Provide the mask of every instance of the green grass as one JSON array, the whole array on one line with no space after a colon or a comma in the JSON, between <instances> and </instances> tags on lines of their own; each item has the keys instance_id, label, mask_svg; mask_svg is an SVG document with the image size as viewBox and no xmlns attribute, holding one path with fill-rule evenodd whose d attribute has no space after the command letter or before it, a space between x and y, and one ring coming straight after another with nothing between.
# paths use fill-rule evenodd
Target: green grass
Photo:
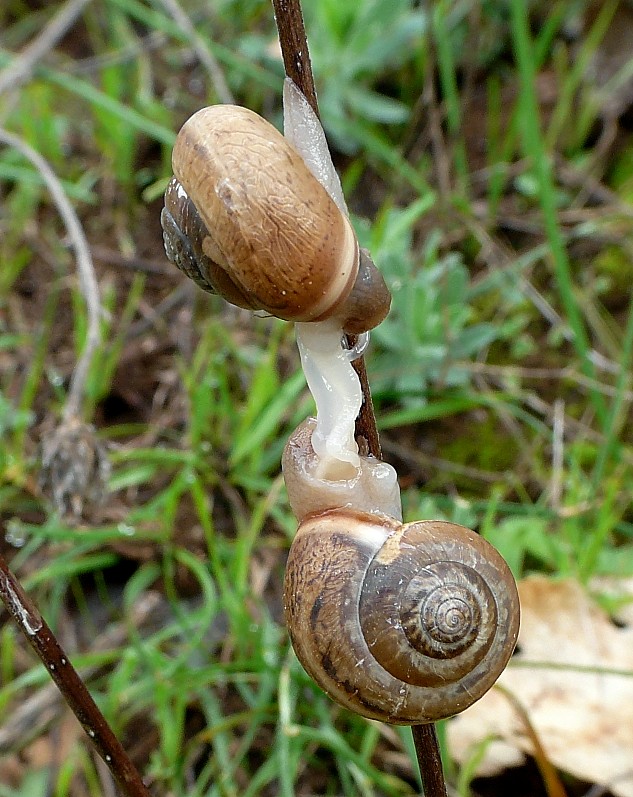
<instances>
[{"instance_id":1,"label":"green grass","mask_svg":"<svg viewBox=\"0 0 633 797\"><path fill-rule=\"evenodd\" d=\"M408 730L385 730L336 708L304 674L290 650L282 620L280 587L286 550L295 531L278 466L289 433L312 410L289 325L228 310L220 299L197 294L155 313L182 283L180 275L135 272L132 257L164 264L158 218L175 133L188 114L218 98L182 32L158 1L112 0L88 5L77 28L17 92L0 96L3 123L49 160L81 218L91 243L128 259L128 267L99 259L103 341L90 374L84 408L112 462L107 501L73 522L59 517L38 488L38 447L60 418L73 362L81 350L87 322L63 228L38 173L10 148L0 149L0 510L12 567L88 678L95 698L158 795L408 795L418 787ZM633 311L630 274L633 138L625 127L599 173L592 175L612 199L590 207L581 170L592 155L599 109L585 73L617 6L611 2L572 46L568 37L584 5L559 1L529 17L526 2L436 3L430 13L407 0L306 3L305 13L323 117L361 240L370 247L393 292L393 312L373 336L368 365L385 454L401 472L405 519L444 518L476 528L500 549L518 578L534 570L589 583L595 575L633 575L633 514L629 492L633 461L630 418ZM267 2L226 0L216 3L182 2L238 101L280 123L281 64L274 54L272 12ZM93 755L78 733L61 765L20 765L0 791L0 796L104 794ZM28 656L15 628L0 628L0 730L27 699L46 690L48 674ZM31 13L19 0L9 0L0 12L2 70L61 5ZM474 770L455 768L444 740L447 773L460 794L468 795ZM0 767L31 747L26 736L0 752ZM56 739L35 715L31 722L34 737ZM547 103L539 79L549 79Z\"/></svg>"}]
</instances>

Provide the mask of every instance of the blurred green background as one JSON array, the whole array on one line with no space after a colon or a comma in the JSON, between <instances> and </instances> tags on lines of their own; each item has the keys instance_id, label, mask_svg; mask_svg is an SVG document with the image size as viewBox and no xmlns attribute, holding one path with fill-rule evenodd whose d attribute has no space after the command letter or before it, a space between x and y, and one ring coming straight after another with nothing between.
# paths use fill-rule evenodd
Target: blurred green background
<instances>
[{"instance_id":1,"label":"blurred green background","mask_svg":"<svg viewBox=\"0 0 633 797\"><path fill-rule=\"evenodd\" d=\"M195 109L232 98L281 126L282 67L270 3L259 0L95 0L87 2L56 44L28 65L28 44L71 3L4 0L0 13L0 127L17 135L48 161L80 217L94 258L102 301L101 342L90 368L81 412L112 464L103 502L81 496L75 517L61 511L42 488L40 450L60 422L74 364L86 343L87 316L66 229L37 168L12 146L0 148L0 508L3 552L87 677L92 693L157 795L406 795L418 788L409 732L365 722L335 707L304 674L290 650L280 612L283 565L295 528L280 475L280 454L291 430L312 410L289 324L239 311L190 285L164 258L159 218L175 132ZM595 576L633 576L631 380L633 264L633 7L630 3L370 0L304 0L304 10L322 118L361 242L370 248L393 293L393 312L373 334L367 361L385 456L399 471L406 519L443 518L474 527L502 551L517 578L532 572L571 577L590 587ZM73 721L51 695L48 679L10 623L0 628L0 797L107 795L107 779ZM460 773L443 741L450 787L471 794L470 777Z\"/></svg>"}]
</instances>

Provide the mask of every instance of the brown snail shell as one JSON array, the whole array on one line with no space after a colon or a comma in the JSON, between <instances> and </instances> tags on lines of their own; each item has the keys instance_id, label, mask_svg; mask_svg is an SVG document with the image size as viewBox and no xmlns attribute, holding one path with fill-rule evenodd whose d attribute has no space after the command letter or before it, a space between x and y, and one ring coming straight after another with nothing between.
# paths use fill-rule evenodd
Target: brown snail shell
<instances>
[{"instance_id":1,"label":"brown snail shell","mask_svg":"<svg viewBox=\"0 0 633 797\"><path fill-rule=\"evenodd\" d=\"M440 521L423 521L403 525L389 517L338 508L305 518L290 549L285 582L285 613L293 647L306 672L339 704L363 716L396 724L424 724L451 716L470 706L490 688L506 666L516 643L519 621L519 601L514 579L500 554L482 538L464 527Z\"/></svg>"},{"instance_id":2,"label":"brown snail shell","mask_svg":"<svg viewBox=\"0 0 633 797\"><path fill-rule=\"evenodd\" d=\"M389 310L390 296L382 277L365 251L360 249L350 223L306 165L301 156L273 126L249 109L228 105L219 105L201 109L185 123L177 138L172 158L175 177L168 186L161 220L168 258L201 286L225 297L229 302L293 321L316 321L340 316L344 331L357 335L379 324Z\"/></svg>"}]
</instances>

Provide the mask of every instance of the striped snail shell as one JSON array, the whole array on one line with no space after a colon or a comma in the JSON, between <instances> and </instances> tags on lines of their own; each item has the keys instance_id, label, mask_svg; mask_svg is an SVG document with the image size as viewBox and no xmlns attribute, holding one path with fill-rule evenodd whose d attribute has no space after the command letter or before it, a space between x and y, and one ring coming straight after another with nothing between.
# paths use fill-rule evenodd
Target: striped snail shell
<instances>
[{"instance_id":1,"label":"striped snail shell","mask_svg":"<svg viewBox=\"0 0 633 797\"><path fill-rule=\"evenodd\" d=\"M516 643L519 621L519 604L515 581L500 554L476 533L450 522L428 521L403 524L384 515L339 508L304 517L290 551L285 580L285 614L293 646L303 667L334 701L365 717L395 724L424 724L455 715L479 699L493 684L507 664Z\"/></svg>"},{"instance_id":2,"label":"striped snail shell","mask_svg":"<svg viewBox=\"0 0 633 797\"><path fill-rule=\"evenodd\" d=\"M172 159L175 178L168 185L161 219L168 258L203 288L219 294L232 303L293 321L317 321L338 317L345 332L358 335L377 325L387 314L391 300L388 289L366 251L360 248L351 224L306 165L302 157L272 125L249 109L230 105L217 105L200 110L186 122L177 137Z\"/></svg>"}]
</instances>

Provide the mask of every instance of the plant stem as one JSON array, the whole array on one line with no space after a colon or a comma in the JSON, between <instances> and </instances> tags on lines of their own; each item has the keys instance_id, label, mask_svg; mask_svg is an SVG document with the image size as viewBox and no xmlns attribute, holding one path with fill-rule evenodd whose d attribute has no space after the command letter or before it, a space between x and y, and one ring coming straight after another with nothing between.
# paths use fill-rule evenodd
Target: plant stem
<instances>
[{"instance_id":1,"label":"plant stem","mask_svg":"<svg viewBox=\"0 0 633 797\"><path fill-rule=\"evenodd\" d=\"M97 706L86 687L52 632L9 568L4 558L0 554L0 596L8 612L23 633L26 639L43 663L73 712L83 727L90 741L111 772L124 797L150 797L150 793L144 784L138 772Z\"/></svg>"},{"instance_id":2,"label":"plant stem","mask_svg":"<svg viewBox=\"0 0 633 797\"><path fill-rule=\"evenodd\" d=\"M53 18L38 33L28 45L0 73L0 94L8 91L17 92L23 83L30 80L35 68L43 59L72 28L81 13L90 0L68 0L59 9Z\"/></svg>"},{"instance_id":3,"label":"plant stem","mask_svg":"<svg viewBox=\"0 0 633 797\"><path fill-rule=\"evenodd\" d=\"M316 94L300 0L272 0L286 74L301 90L315 113L319 116L318 104Z\"/></svg>"},{"instance_id":4,"label":"plant stem","mask_svg":"<svg viewBox=\"0 0 633 797\"><path fill-rule=\"evenodd\" d=\"M430 724L412 726L412 732L422 781L423 793L427 797L447 797L446 787L443 772L440 752L435 725Z\"/></svg>"},{"instance_id":5,"label":"plant stem","mask_svg":"<svg viewBox=\"0 0 633 797\"><path fill-rule=\"evenodd\" d=\"M319 116L317 99L300 0L272 0L286 74L291 78L304 94L315 113ZM446 797L446 790L438 741L434 725L413 726L413 736L425 797ZM356 437L365 439L367 451L360 450L361 454L369 453L378 459L382 458L376 420L364 359L362 356L352 362L360 380L363 400L356 424ZM350 347L355 342L350 340Z\"/></svg>"},{"instance_id":6,"label":"plant stem","mask_svg":"<svg viewBox=\"0 0 633 797\"><path fill-rule=\"evenodd\" d=\"M64 221L75 256L80 289L86 304L87 320L86 338L83 351L79 357L73 371L62 417L64 422L80 417L90 367L101 342L100 321L102 310L99 294L99 288L89 246L82 226L75 210L68 198L60 181L46 160L25 141L7 130L0 128L0 143L13 147L37 169L48 189L53 201Z\"/></svg>"},{"instance_id":7,"label":"plant stem","mask_svg":"<svg viewBox=\"0 0 633 797\"><path fill-rule=\"evenodd\" d=\"M320 118L304 23L301 8L300 0L272 0L286 74L290 77L303 93L316 115ZM356 437L364 439L365 445L359 446L361 455L368 453L381 460L382 455L377 426L364 358L362 356L353 361L353 366L360 380L363 399L359 415L356 422ZM355 336L348 336L348 347L353 348L355 341Z\"/></svg>"},{"instance_id":8,"label":"plant stem","mask_svg":"<svg viewBox=\"0 0 633 797\"><path fill-rule=\"evenodd\" d=\"M208 43L206 38L199 34L190 18L185 12L177 0L162 0L163 5L174 21L183 32L187 40L191 45L199 60L208 72L213 87L220 101L225 104L235 104L235 100L226 81L222 69Z\"/></svg>"}]
</instances>

